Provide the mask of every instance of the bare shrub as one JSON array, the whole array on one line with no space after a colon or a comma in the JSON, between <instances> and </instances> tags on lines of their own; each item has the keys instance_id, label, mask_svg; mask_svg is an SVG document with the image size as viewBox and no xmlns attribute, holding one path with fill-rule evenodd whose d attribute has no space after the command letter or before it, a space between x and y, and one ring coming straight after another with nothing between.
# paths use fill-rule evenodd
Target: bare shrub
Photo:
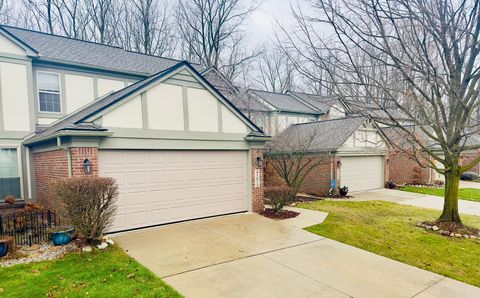
<instances>
[{"instance_id":1,"label":"bare shrub","mask_svg":"<svg viewBox=\"0 0 480 298\"><path fill-rule=\"evenodd\" d=\"M291 202L294 198L294 191L292 188L284 186L274 186L270 187L265 187L264 191L264 195L266 199L267 204L269 204L276 213L280 212L283 208L285 206Z\"/></svg>"},{"instance_id":2,"label":"bare shrub","mask_svg":"<svg viewBox=\"0 0 480 298\"><path fill-rule=\"evenodd\" d=\"M113 178L91 177L74 177L60 180L52 184L52 188L53 192L62 203L67 217L70 222L74 227L79 236L89 242L97 240L103 235L112 223L116 208L115 203L118 197L118 186Z\"/></svg>"}]
</instances>

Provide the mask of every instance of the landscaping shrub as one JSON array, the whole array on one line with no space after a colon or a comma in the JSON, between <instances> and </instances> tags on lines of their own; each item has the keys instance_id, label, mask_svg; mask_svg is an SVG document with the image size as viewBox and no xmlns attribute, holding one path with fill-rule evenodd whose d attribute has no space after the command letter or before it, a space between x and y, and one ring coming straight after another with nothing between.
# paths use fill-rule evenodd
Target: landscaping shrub
<instances>
[{"instance_id":1,"label":"landscaping shrub","mask_svg":"<svg viewBox=\"0 0 480 298\"><path fill-rule=\"evenodd\" d=\"M264 195L266 199L266 203L269 204L276 213L280 212L286 205L293 201L294 197L294 192L291 187L281 186L273 186L271 187L265 187L264 191Z\"/></svg>"},{"instance_id":2,"label":"landscaping shrub","mask_svg":"<svg viewBox=\"0 0 480 298\"><path fill-rule=\"evenodd\" d=\"M62 203L64 207L67 218L74 227L79 237L83 238L88 242L96 241L100 239L112 222L116 209L115 203L118 197L118 186L113 178L89 177L74 177L72 178L66 178L58 181L53 184L53 192Z\"/></svg>"},{"instance_id":3,"label":"landscaping shrub","mask_svg":"<svg viewBox=\"0 0 480 298\"><path fill-rule=\"evenodd\" d=\"M463 172L461 176L461 180L470 181L476 180L479 179L479 175L477 173L473 172Z\"/></svg>"}]
</instances>

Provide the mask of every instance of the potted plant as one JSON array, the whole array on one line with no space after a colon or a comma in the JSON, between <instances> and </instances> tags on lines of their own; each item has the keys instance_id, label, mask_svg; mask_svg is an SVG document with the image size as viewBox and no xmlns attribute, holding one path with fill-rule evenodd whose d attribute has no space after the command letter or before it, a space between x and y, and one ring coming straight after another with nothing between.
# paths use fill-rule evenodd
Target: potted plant
<instances>
[{"instance_id":1,"label":"potted plant","mask_svg":"<svg viewBox=\"0 0 480 298\"><path fill-rule=\"evenodd\" d=\"M386 184L387 188L392 189L394 189L396 187L396 183L391 180L387 181Z\"/></svg>"},{"instance_id":2,"label":"potted plant","mask_svg":"<svg viewBox=\"0 0 480 298\"><path fill-rule=\"evenodd\" d=\"M14 249L13 244L14 246L14 239L13 237L3 236L1 237L0 238L0 258L6 256L9 251Z\"/></svg>"},{"instance_id":3,"label":"potted plant","mask_svg":"<svg viewBox=\"0 0 480 298\"><path fill-rule=\"evenodd\" d=\"M68 244L72 239L74 230L74 228L70 226L60 226L62 227L57 227L50 229L49 230L50 237L54 245L57 246Z\"/></svg>"},{"instance_id":4,"label":"potted plant","mask_svg":"<svg viewBox=\"0 0 480 298\"><path fill-rule=\"evenodd\" d=\"M348 194L349 188L346 186L342 186L344 187L339 187L339 192L341 196L346 196Z\"/></svg>"}]
</instances>

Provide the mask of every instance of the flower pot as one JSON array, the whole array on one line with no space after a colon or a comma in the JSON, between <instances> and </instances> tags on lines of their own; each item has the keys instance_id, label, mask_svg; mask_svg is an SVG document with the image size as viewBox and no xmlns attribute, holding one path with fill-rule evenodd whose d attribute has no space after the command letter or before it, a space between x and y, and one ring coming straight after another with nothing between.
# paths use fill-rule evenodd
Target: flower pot
<instances>
[{"instance_id":1,"label":"flower pot","mask_svg":"<svg viewBox=\"0 0 480 298\"><path fill-rule=\"evenodd\" d=\"M7 254L8 250L8 243L5 241L1 242L0 243L0 258L5 256Z\"/></svg>"},{"instance_id":2,"label":"flower pot","mask_svg":"<svg viewBox=\"0 0 480 298\"><path fill-rule=\"evenodd\" d=\"M341 196L346 196L348 193L348 191L344 191L340 190L339 192Z\"/></svg>"},{"instance_id":3,"label":"flower pot","mask_svg":"<svg viewBox=\"0 0 480 298\"><path fill-rule=\"evenodd\" d=\"M72 241L73 228L65 228L67 229L52 232L51 234L51 238L54 245L56 246L65 245Z\"/></svg>"}]
</instances>

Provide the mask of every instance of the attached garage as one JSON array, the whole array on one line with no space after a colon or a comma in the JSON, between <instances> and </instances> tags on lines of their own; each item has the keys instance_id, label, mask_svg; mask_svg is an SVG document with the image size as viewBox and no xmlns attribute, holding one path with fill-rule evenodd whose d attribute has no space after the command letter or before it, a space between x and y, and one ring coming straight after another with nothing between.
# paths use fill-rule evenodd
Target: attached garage
<instances>
[{"instance_id":1,"label":"attached garage","mask_svg":"<svg viewBox=\"0 0 480 298\"><path fill-rule=\"evenodd\" d=\"M383 156L354 156L350 157L341 157L340 178L341 186L348 186L351 192L383 188L384 186L384 173Z\"/></svg>"},{"instance_id":2,"label":"attached garage","mask_svg":"<svg viewBox=\"0 0 480 298\"><path fill-rule=\"evenodd\" d=\"M96 175L115 178L119 188L116 213L109 232L117 232L206 217L249 211L263 211L263 189L262 148L268 139L259 128L238 110L187 62L182 62L173 67L97 100L53 124L29 141L35 159L36 185L39 201L55 209L56 202L49 200L46 185L59 178L70 176Z\"/></svg>"},{"instance_id":3,"label":"attached garage","mask_svg":"<svg viewBox=\"0 0 480 298\"><path fill-rule=\"evenodd\" d=\"M114 177L119 185L119 195L117 215L110 231L118 231L205 217L247 211L248 207L247 151L181 151L137 150L99 150L99 176Z\"/></svg>"}]
</instances>

